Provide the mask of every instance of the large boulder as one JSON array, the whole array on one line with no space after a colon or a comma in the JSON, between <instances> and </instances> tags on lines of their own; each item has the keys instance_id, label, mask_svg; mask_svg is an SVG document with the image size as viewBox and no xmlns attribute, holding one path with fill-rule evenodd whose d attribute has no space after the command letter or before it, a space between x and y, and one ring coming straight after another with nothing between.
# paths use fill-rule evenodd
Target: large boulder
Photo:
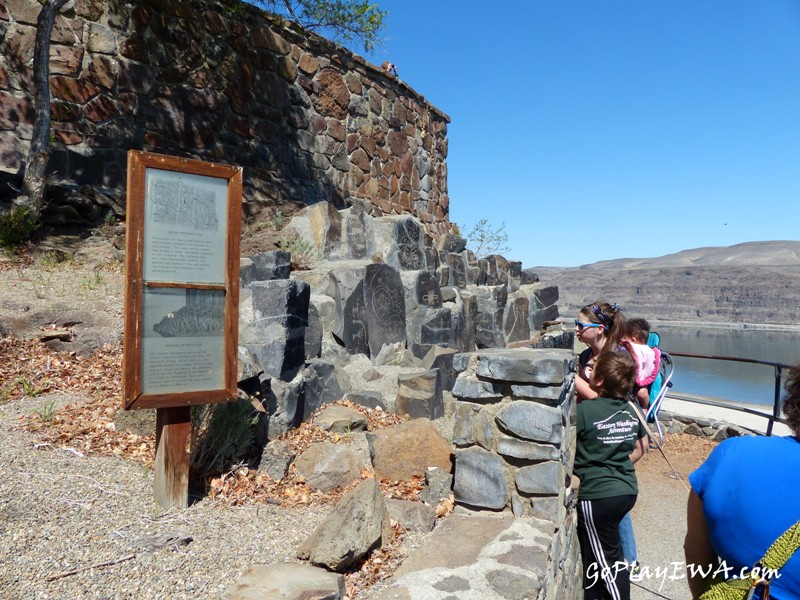
<instances>
[{"instance_id":1,"label":"large boulder","mask_svg":"<svg viewBox=\"0 0 800 600\"><path fill-rule=\"evenodd\" d=\"M308 485L315 489L326 492L349 485L360 477L362 465L354 453L345 447L326 441L312 444L309 448L295 459L294 464L298 474L303 478Z\"/></svg>"},{"instance_id":2,"label":"large boulder","mask_svg":"<svg viewBox=\"0 0 800 600\"><path fill-rule=\"evenodd\" d=\"M428 419L415 419L411 421L372 433L366 434L372 462L376 477L383 477L394 480L409 480L415 476L424 476L428 467L438 467L449 473L452 472L452 448Z\"/></svg>"}]
</instances>

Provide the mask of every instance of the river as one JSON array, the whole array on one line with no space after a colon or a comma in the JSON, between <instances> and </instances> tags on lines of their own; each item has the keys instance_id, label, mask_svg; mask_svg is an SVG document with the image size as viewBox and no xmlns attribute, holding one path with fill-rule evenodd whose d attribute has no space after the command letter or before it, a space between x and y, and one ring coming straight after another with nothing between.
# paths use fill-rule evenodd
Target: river
<instances>
[{"instance_id":1,"label":"river","mask_svg":"<svg viewBox=\"0 0 800 600\"><path fill-rule=\"evenodd\" d=\"M683 324L679 326L659 326L654 328L661 336L661 348L669 353L680 352L696 354L758 359L793 365L800 363L800 331L774 331L755 328L704 328ZM722 399L748 404L772 405L774 397L775 371L774 367L736 362L674 357L675 371L673 378L673 391Z\"/></svg>"}]
</instances>

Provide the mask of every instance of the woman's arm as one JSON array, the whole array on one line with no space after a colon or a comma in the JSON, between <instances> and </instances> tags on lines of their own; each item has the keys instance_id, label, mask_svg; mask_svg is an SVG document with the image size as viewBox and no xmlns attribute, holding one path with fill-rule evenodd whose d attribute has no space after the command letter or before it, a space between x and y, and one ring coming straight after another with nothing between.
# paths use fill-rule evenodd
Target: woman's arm
<instances>
[{"instance_id":1,"label":"woman's arm","mask_svg":"<svg viewBox=\"0 0 800 600\"><path fill-rule=\"evenodd\" d=\"M684 553L687 566L687 579L693 600L698 598L705 588L704 580L696 570L688 568L692 564L701 566L703 571L707 572L709 565L716 567L718 563L718 557L711 543L704 514L702 501L695 492L691 491L688 501L687 510L687 530L684 543ZM694 571L695 577L691 576Z\"/></svg>"}]
</instances>

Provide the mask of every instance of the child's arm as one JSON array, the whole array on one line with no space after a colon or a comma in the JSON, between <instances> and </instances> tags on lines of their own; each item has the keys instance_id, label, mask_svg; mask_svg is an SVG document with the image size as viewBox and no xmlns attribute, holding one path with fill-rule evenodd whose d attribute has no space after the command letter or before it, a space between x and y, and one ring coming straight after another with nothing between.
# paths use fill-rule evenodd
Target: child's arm
<instances>
[{"instance_id":1,"label":"child's arm","mask_svg":"<svg viewBox=\"0 0 800 600\"><path fill-rule=\"evenodd\" d=\"M586 399L590 399L595 398L598 396L597 392L591 388L588 381L579 376L575 377L576 383L576 390L578 401Z\"/></svg>"},{"instance_id":2,"label":"child's arm","mask_svg":"<svg viewBox=\"0 0 800 600\"><path fill-rule=\"evenodd\" d=\"M634 465L644 454L645 452L644 440L648 438L645 436L636 440L635 445L633 452L629 456L629 458Z\"/></svg>"}]
</instances>

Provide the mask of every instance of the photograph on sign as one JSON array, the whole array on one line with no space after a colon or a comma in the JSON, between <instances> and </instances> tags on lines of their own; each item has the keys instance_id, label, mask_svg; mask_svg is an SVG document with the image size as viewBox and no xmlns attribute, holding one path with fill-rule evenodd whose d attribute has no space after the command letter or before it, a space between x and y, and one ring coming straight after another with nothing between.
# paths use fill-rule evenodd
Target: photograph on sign
<instances>
[{"instance_id":1,"label":"photograph on sign","mask_svg":"<svg viewBox=\"0 0 800 600\"><path fill-rule=\"evenodd\" d=\"M225 292L217 290L183 289L177 288L147 288L143 291L141 375L142 394L175 393L219 389L224 388L224 326Z\"/></svg>"},{"instance_id":2,"label":"photograph on sign","mask_svg":"<svg viewBox=\"0 0 800 600\"><path fill-rule=\"evenodd\" d=\"M152 168L146 168L145 185L147 201L145 205L143 276L146 281L178 281L190 283L225 284L225 253L219 250L226 247L228 182L219 178Z\"/></svg>"}]
</instances>

